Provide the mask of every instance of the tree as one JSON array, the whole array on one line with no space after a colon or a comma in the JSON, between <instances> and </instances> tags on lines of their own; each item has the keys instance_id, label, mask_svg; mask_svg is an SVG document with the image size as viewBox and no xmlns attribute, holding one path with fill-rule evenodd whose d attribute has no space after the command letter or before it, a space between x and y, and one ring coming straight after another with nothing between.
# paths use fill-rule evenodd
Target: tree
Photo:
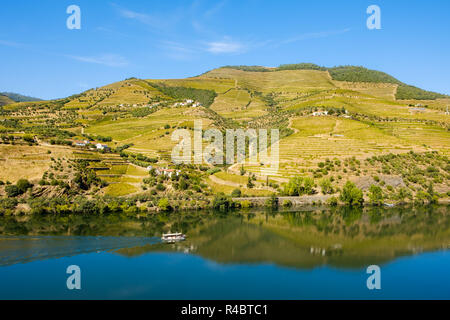
<instances>
[{"instance_id":1,"label":"tree","mask_svg":"<svg viewBox=\"0 0 450 320\"><path fill-rule=\"evenodd\" d=\"M438 201L438 196L435 194L432 182L430 181L428 186L427 188L427 192L429 196L428 197L428 201L431 203L437 203Z\"/></svg>"},{"instance_id":2,"label":"tree","mask_svg":"<svg viewBox=\"0 0 450 320\"><path fill-rule=\"evenodd\" d=\"M216 209L225 210L230 208L233 206L233 202L231 198L223 193L219 193L214 197L213 202L213 208Z\"/></svg>"},{"instance_id":3,"label":"tree","mask_svg":"<svg viewBox=\"0 0 450 320\"><path fill-rule=\"evenodd\" d=\"M7 185L5 188L6 194L7 192L8 197L15 197L21 194L20 190L19 189L16 185Z\"/></svg>"},{"instance_id":4,"label":"tree","mask_svg":"<svg viewBox=\"0 0 450 320\"><path fill-rule=\"evenodd\" d=\"M369 197L371 204L376 205L381 205L383 202L383 195L381 187L380 187L376 185L371 185L370 189L369 190Z\"/></svg>"},{"instance_id":5,"label":"tree","mask_svg":"<svg viewBox=\"0 0 450 320\"><path fill-rule=\"evenodd\" d=\"M233 198L237 198L241 197L242 194L240 189L234 189L231 194L231 195Z\"/></svg>"},{"instance_id":6,"label":"tree","mask_svg":"<svg viewBox=\"0 0 450 320\"><path fill-rule=\"evenodd\" d=\"M273 209L278 207L279 201L278 197L274 194L272 194L268 200L267 198L266 205L266 206Z\"/></svg>"},{"instance_id":7,"label":"tree","mask_svg":"<svg viewBox=\"0 0 450 320\"><path fill-rule=\"evenodd\" d=\"M332 194L334 191L332 185L332 184L329 178L325 178L320 181L320 185L323 194Z\"/></svg>"},{"instance_id":8,"label":"tree","mask_svg":"<svg viewBox=\"0 0 450 320\"><path fill-rule=\"evenodd\" d=\"M186 190L188 188L188 184L184 178L181 178L179 182L178 187L181 190Z\"/></svg>"},{"instance_id":9,"label":"tree","mask_svg":"<svg viewBox=\"0 0 450 320\"><path fill-rule=\"evenodd\" d=\"M159 200L158 205L159 209L163 211L169 211L171 210L171 206L170 206L168 198L163 198Z\"/></svg>"},{"instance_id":10,"label":"tree","mask_svg":"<svg viewBox=\"0 0 450 320\"><path fill-rule=\"evenodd\" d=\"M337 206L338 204L338 199L334 196L330 198L327 201L328 205L333 206Z\"/></svg>"},{"instance_id":11,"label":"tree","mask_svg":"<svg viewBox=\"0 0 450 320\"><path fill-rule=\"evenodd\" d=\"M292 178L291 178L289 182L284 187L284 194L290 196L300 196L306 194L310 195L315 193L314 186L314 181L312 178L306 177L296 176Z\"/></svg>"},{"instance_id":12,"label":"tree","mask_svg":"<svg viewBox=\"0 0 450 320\"><path fill-rule=\"evenodd\" d=\"M24 135L23 138L24 141L30 143L30 144L34 143L34 137L32 135L26 134L28 135Z\"/></svg>"},{"instance_id":13,"label":"tree","mask_svg":"<svg viewBox=\"0 0 450 320\"><path fill-rule=\"evenodd\" d=\"M32 185L28 180L24 179L20 179L16 184L21 194L25 193L28 189L32 187Z\"/></svg>"},{"instance_id":14,"label":"tree","mask_svg":"<svg viewBox=\"0 0 450 320\"><path fill-rule=\"evenodd\" d=\"M248 177L247 187L250 189L254 187L254 184L252 180L251 176Z\"/></svg>"},{"instance_id":15,"label":"tree","mask_svg":"<svg viewBox=\"0 0 450 320\"><path fill-rule=\"evenodd\" d=\"M355 184L349 181L347 181L342 190L340 196L341 201L350 206L360 206L364 203L363 194L362 190L358 189Z\"/></svg>"}]
</instances>

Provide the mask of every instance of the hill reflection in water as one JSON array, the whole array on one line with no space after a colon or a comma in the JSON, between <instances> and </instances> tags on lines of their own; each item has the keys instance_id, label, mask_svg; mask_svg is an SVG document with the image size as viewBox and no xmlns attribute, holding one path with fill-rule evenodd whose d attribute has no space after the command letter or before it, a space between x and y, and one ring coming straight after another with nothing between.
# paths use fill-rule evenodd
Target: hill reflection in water
<instances>
[{"instance_id":1,"label":"hill reflection in water","mask_svg":"<svg viewBox=\"0 0 450 320\"><path fill-rule=\"evenodd\" d=\"M432 207L351 209L347 208L321 209L314 208L288 212L275 212L254 210L223 213L202 211L156 215L146 217L104 216L30 217L0 217L0 266L100 251L113 251L117 254L131 257L158 252L180 252L198 255L206 259L225 264L255 264L266 263L296 268L312 268L323 265L345 268L359 268L368 264L382 264L401 256L450 248L450 213L447 206ZM183 231L188 237L187 241L169 245L159 243L160 234L170 231Z\"/></svg>"}]
</instances>

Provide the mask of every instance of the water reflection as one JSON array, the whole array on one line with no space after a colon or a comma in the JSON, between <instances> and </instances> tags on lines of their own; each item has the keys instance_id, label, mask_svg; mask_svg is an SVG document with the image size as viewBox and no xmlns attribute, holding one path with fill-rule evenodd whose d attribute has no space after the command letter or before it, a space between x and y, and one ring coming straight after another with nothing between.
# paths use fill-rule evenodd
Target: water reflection
<instances>
[{"instance_id":1,"label":"water reflection","mask_svg":"<svg viewBox=\"0 0 450 320\"><path fill-rule=\"evenodd\" d=\"M130 257L156 252L178 252L193 254L221 263L255 264L268 263L298 268L312 268L322 265L330 265L343 268L358 268L369 264L381 264L402 256L450 248L450 213L448 205L410 208L375 208L355 209L345 208L323 209L312 208L287 212L277 212L256 210L240 211L224 213L203 211L132 217L118 215L98 216L0 217L0 265L15 263L24 263L38 259L47 259L99 251L112 250L118 254ZM189 236L185 242L170 245L158 243L158 236L167 231L181 231Z\"/></svg>"}]
</instances>

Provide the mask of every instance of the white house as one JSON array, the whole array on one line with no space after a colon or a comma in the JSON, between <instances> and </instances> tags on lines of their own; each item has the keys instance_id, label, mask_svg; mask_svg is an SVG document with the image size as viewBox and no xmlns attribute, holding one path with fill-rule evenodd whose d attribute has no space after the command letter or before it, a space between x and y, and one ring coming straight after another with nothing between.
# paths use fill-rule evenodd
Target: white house
<instances>
[{"instance_id":1,"label":"white house","mask_svg":"<svg viewBox=\"0 0 450 320\"><path fill-rule=\"evenodd\" d=\"M111 149L106 145L99 143L97 143L96 146L97 150L102 150L107 151Z\"/></svg>"},{"instance_id":2,"label":"white house","mask_svg":"<svg viewBox=\"0 0 450 320\"><path fill-rule=\"evenodd\" d=\"M182 172L179 170L170 169L160 168L156 168L155 172L156 172L157 175L161 175L168 176L170 179L173 175L180 176L178 175Z\"/></svg>"},{"instance_id":3,"label":"white house","mask_svg":"<svg viewBox=\"0 0 450 320\"><path fill-rule=\"evenodd\" d=\"M328 111L320 111L316 112L312 112L314 113L311 115L316 116L324 116L328 115Z\"/></svg>"},{"instance_id":4,"label":"white house","mask_svg":"<svg viewBox=\"0 0 450 320\"><path fill-rule=\"evenodd\" d=\"M74 144L75 146L84 147L90 144L90 141L86 140L82 141L75 141Z\"/></svg>"}]
</instances>

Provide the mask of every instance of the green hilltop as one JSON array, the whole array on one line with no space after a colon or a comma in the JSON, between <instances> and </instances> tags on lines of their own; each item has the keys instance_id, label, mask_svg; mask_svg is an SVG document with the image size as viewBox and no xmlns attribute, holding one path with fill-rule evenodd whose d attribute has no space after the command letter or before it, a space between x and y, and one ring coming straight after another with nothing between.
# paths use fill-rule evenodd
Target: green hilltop
<instances>
[{"instance_id":1,"label":"green hilltop","mask_svg":"<svg viewBox=\"0 0 450 320\"><path fill-rule=\"evenodd\" d=\"M293 185L300 183L309 185L309 202L325 201L342 190L348 181L356 183L367 199L372 184L381 188L382 197L388 202L411 201L431 201L435 195L442 198L449 197L450 165L450 120L447 109L450 104L450 97L408 86L388 74L362 67L346 66L327 68L309 62L272 68L259 66L227 66L211 70L198 76L181 79L146 79L130 78L61 99L12 103L9 97L2 98L8 103L0 108L0 160L0 196L6 192L21 191L7 185L23 179L33 181L33 195L59 196L84 193L93 196L137 197L154 209L164 197L170 205L177 208L204 207L216 195L222 192L229 196L233 193L253 197L280 195L297 196L298 190ZM170 159L176 143L172 138L175 131L182 128L193 135L197 119L202 121L202 130L217 129L222 133L227 129L279 129L279 168L272 171L269 160L230 166L209 164L178 166L185 174L181 180L149 176L148 167L177 169ZM99 143L108 145L107 151L96 148ZM302 178L289 183L298 176Z\"/></svg>"},{"instance_id":2,"label":"green hilltop","mask_svg":"<svg viewBox=\"0 0 450 320\"><path fill-rule=\"evenodd\" d=\"M270 68L259 66L224 66L227 68L251 72L273 72L285 70L307 70L328 71L333 80L353 82L380 83L388 83L398 85L396 96L397 99L402 100L414 99L423 100L434 100L440 98L449 98L450 96L434 92L424 90L404 83L384 72L373 70L360 66L349 66L325 67L312 63L300 63L298 64L284 64L274 68Z\"/></svg>"}]
</instances>

